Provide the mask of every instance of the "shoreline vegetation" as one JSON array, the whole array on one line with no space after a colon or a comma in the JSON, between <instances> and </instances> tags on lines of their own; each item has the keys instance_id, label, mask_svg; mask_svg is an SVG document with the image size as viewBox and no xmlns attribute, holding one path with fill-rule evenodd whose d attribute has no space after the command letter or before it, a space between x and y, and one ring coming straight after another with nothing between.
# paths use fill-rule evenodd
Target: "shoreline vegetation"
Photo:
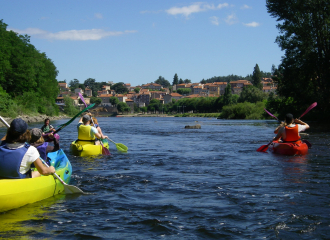
<instances>
[{"instance_id":1,"label":"shoreline vegetation","mask_svg":"<svg viewBox=\"0 0 330 240\"><path fill-rule=\"evenodd\" d=\"M54 116L50 116L38 114L34 115L36 116L24 115L18 115L18 116L14 118L8 117L3 117L4 120L10 124L11 123L13 119L17 118L21 118L26 122L29 124L30 123L36 123L40 122L41 123L40 127L44 124L44 120L47 118L49 118L51 123L53 122L51 121L58 120L67 118L71 118L69 116L65 115ZM5 126L0 120L0 127L5 127Z\"/></svg>"}]
</instances>

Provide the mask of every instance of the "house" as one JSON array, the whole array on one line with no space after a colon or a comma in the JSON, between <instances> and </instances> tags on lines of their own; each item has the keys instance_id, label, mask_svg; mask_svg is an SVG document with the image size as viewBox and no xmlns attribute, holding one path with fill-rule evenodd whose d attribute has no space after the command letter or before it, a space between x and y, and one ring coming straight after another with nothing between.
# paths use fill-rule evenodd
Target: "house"
<instances>
[{"instance_id":1,"label":"house","mask_svg":"<svg viewBox=\"0 0 330 240\"><path fill-rule=\"evenodd\" d=\"M212 84L219 86L219 91L220 93L218 94L223 95L225 93L225 89L227 85L227 82L215 82Z\"/></svg>"},{"instance_id":2,"label":"house","mask_svg":"<svg viewBox=\"0 0 330 240\"><path fill-rule=\"evenodd\" d=\"M184 97L180 94L176 93L170 93L172 94L168 94L164 96L164 104L166 104L172 102L172 99L178 100Z\"/></svg>"},{"instance_id":3,"label":"house","mask_svg":"<svg viewBox=\"0 0 330 240\"><path fill-rule=\"evenodd\" d=\"M268 93L272 92L275 93L277 89L277 87L265 86L264 86L262 90L263 92Z\"/></svg>"},{"instance_id":4,"label":"house","mask_svg":"<svg viewBox=\"0 0 330 240\"><path fill-rule=\"evenodd\" d=\"M83 94L83 90L80 88L76 88L75 91L75 95L78 96L80 92L82 94Z\"/></svg>"},{"instance_id":5,"label":"house","mask_svg":"<svg viewBox=\"0 0 330 240\"><path fill-rule=\"evenodd\" d=\"M128 106L130 107L132 113L133 111L134 113L134 104L135 104L133 100L131 99L126 99L125 101Z\"/></svg>"},{"instance_id":6,"label":"house","mask_svg":"<svg viewBox=\"0 0 330 240\"><path fill-rule=\"evenodd\" d=\"M70 91L70 89L67 84L68 83L58 83L60 90L60 92L65 91Z\"/></svg>"},{"instance_id":7,"label":"house","mask_svg":"<svg viewBox=\"0 0 330 240\"><path fill-rule=\"evenodd\" d=\"M142 88L145 89L157 90L161 90L162 88L163 87L159 84L155 83L151 83L143 85L142 84Z\"/></svg>"},{"instance_id":8,"label":"house","mask_svg":"<svg viewBox=\"0 0 330 240\"><path fill-rule=\"evenodd\" d=\"M73 104L74 106L78 106L79 104L79 100L78 96L73 96L69 97L73 100Z\"/></svg>"},{"instance_id":9,"label":"house","mask_svg":"<svg viewBox=\"0 0 330 240\"><path fill-rule=\"evenodd\" d=\"M85 93L84 94L89 97L92 97L92 90L91 89L87 87L85 90Z\"/></svg>"},{"instance_id":10,"label":"house","mask_svg":"<svg viewBox=\"0 0 330 240\"><path fill-rule=\"evenodd\" d=\"M217 96L221 95L220 94L220 86L215 84L211 84L207 86L208 91L209 89L209 94L213 94Z\"/></svg>"},{"instance_id":11,"label":"house","mask_svg":"<svg viewBox=\"0 0 330 240\"><path fill-rule=\"evenodd\" d=\"M149 104L151 99L151 95L150 92L144 92L140 94L139 93L138 102L140 103L144 103L147 107Z\"/></svg>"},{"instance_id":12,"label":"house","mask_svg":"<svg viewBox=\"0 0 330 240\"><path fill-rule=\"evenodd\" d=\"M192 94L200 94L203 89L203 86L194 86L192 92Z\"/></svg>"},{"instance_id":13,"label":"house","mask_svg":"<svg viewBox=\"0 0 330 240\"><path fill-rule=\"evenodd\" d=\"M110 94L100 94L98 97L102 100L101 104L104 106L112 106L110 102L110 97L112 97L112 95Z\"/></svg>"}]
</instances>

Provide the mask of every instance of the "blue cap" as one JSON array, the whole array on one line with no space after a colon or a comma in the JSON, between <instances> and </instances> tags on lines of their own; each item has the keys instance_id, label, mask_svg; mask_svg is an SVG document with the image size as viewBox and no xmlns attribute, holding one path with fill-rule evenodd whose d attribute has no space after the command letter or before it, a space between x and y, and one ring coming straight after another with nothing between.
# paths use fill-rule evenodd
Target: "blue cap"
<instances>
[{"instance_id":1,"label":"blue cap","mask_svg":"<svg viewBox=\"0 0 330 240\"><path fill-rule=\"evenodd\" d=\"M11 122L10 127L11 128L15 131L21 134L25 133L28 127L27 123L23 120L21 118L17 118L15 119Z\"/></svg>"}]
</instances>

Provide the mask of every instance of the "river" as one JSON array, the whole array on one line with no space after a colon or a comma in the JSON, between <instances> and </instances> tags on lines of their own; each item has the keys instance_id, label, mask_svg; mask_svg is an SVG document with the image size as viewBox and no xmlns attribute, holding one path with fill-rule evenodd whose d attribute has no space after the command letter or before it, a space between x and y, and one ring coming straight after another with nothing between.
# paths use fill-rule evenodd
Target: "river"
<instances>
[{"instance_id":1,"label":"river","mask_svg":"<svg viewBox=\"0 0 330 240\"><path fill-rule=\"evenodd\" d=\"M61 195L0 214L0 238L49 239L325 239L329 237L330 225L330 213L329 209L330 189L329 134L316 127L305 131L309 135L304 135L313 146L307 156L285 156L256 152L257 148L269 142L273 136L273 131L277 125L275 121L257 120L221 120L213 118L198 118L119 117L115 118L98 118L103 133L116 142L125 144L129 149L128 153L117 152L114 144L110 143L111 156L102 156L85 158L72 156L69 147L70 143L77 138L76 121L60 131L61 145L73 165L72 184L93 195ZM201 129L184 129L185 125L201 124ZM50 123L56 127L68 119L63 119ZM32 123L29 127L40 127L43 123ZM1 127L0 133L2 137L6 129Z\"/></svg>"}]
</instances>

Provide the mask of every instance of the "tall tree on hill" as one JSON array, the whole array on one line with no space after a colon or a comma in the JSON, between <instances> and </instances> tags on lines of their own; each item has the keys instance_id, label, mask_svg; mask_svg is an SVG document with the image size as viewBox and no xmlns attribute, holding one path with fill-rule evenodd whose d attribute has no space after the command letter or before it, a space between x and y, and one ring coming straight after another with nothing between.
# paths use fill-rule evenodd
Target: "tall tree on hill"
<instances>
[{"instance_id":1,"label":"tall tree on hill","mask_svg":"<svg viewBox=\"0 0 330 240\"><path fill-rule=\"evenodd\" d=\"M267 0L266 5L268 12L279 22L277 26L281 35L276 38L276 41L285 54L278 68L277 75L274 79L278 84L277 92L286 98L290 97L294 99L302 109L309 105L312 102L318 101L318 109L324 113L329 113L330 91L330 5L328 0L306 1L289 0L285 1L273 0Z\"/></svg>"},{"instance_id":2,"label":"tall tree on hill","mask_svg":"<svg viewBox=\"0 0 330 240\"><path fill-rule=\"evenodd\" d=\"M177 73L175 73L172 84L173 85L179 84L177 83L179 82Z\"/></svg>"},{"instance_id":3,"label":"tall tree on hill","mask_svg":"<svg viewBox=\"0 0 330 240\"><path fill-rule=\"evenodd\" d=\"M126 86L125 86L123 82L118 82L120 83L117 83L111 86L112 89L115 90L116 93L119 94L128 93L129 91Z\"/></svg>"},{"instance_id":4,"label":"tall tree on hill","mask_svg":"<svg viewBox=\"0 0 330 240\"><path fill-rule=\"evenodd\" d=\"M179 83L180 84L184 83L185 82L181 79L183 78L180 78Z\"/></svg>"},{"instance_id":5,"label":"tall tree on hill","mask_svg":"<svg viewBox=\"0 0 330 240\"><path fill-rule=\"evenodd\" d=\"M254 68L253 74L252 76L252 80L253 86L258 87L256 88L262 89L261 78L261 74L258 64L256 64Z\"/></svg>"}]
</instances>

